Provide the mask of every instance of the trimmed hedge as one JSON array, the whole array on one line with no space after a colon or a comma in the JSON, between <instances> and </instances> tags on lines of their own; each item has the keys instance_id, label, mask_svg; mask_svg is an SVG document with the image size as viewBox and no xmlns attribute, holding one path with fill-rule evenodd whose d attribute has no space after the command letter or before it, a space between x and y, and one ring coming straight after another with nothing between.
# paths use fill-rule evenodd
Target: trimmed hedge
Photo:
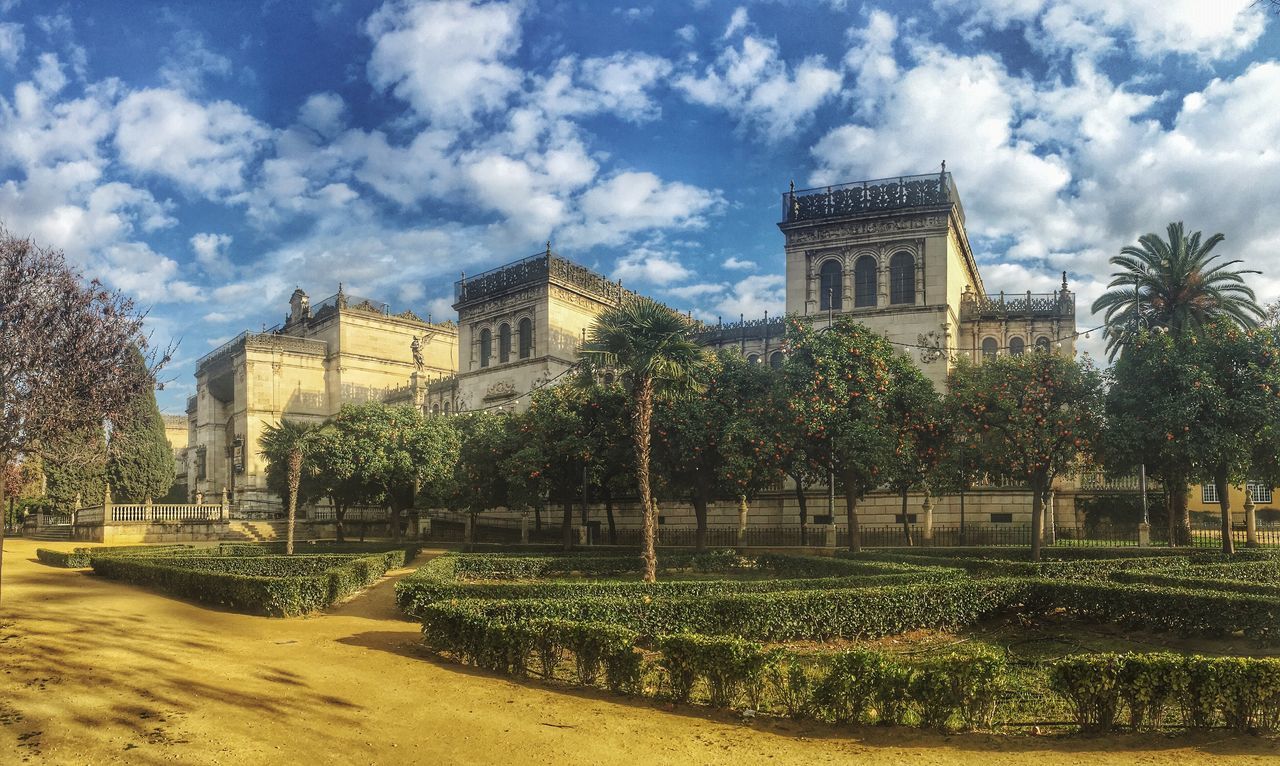
<instances>
[{"instance_id":1,"label":"trimmed hedge","mask_svg":"<svg viewBox=\"0 0 1280 766\"><path fill-rule=\"evenodd\" d=\"M427 604L421 610L424 626L465 613L509 624L547 618L612 624L650 635L689 632L771 641L836 638L862 638L886 636L922 628L947 629L970 624L1020 601L1026 588L1020 583L1005 580L959 581L823 591L798 591L661 598L620 596L559 599L484 600L468 599Z\"/></svg>"},{"instance_id":2,"label":"trimmed hedge","mask_svg":"<svg viewBox=\"0 0 1280 766\"><path fill-rule=\"evenodd\" d=\"M1138 571L1121 571L1112 573L1111 577L1113 581L1130 584L1146 584L1159 586L1198 590L1223 591L1246 593L1280 598L1280 584L1265 584L1236 580L1180 574L1175 575ZM1190 571L1196 574L1200 573L1198 568Z\"/></svg>"},{"instance_id":3,"label":"trimmed hedge","mask_svg":"<svg viewBox=\"0 0 1280 766\"><path fill-rule=\"evenodd\" d=\"M157 589L174 595L241 611L279 616L299 615L325 608L374 582L388 570L404 564L409 551L398 549L386 553L363 556L339 556L323 557L328 564L318 572L317 557L280 556L278 564L265 557L156 558L132 556L96 556L91 560L95 574ZM305 574L285 576L245 572L284 571L296 565Z\"/></svg>"},{"instance_id":4,"label":"trimmed hedge","mask_svg":"<svg viewBox=\"0 0 1280 766\"><path fill-rule=\"evenodd\" d=\"M146 556L158 554L169 555L183 553L198 555L209 549L198 548L188 545L162 545L150 546L140 545L138 546L114 546L82 547L67 551L38 548L36 554L39 561L48 565L66 568L87 568L91 565L90 560L92 556L107 555L129 555Z\"/></svg>"},{"instance_id":5,"label":"trimmed hedge","mask_svg":"<svg viewBox=\"0 0 1280 766\"><path fill-rule=\"evenodd\" d=\"M795 579L661 581L656 583L629 582L552 581L477 583L457 579L457 568L469 555L443 555L420 567L414 574L401 580L396 586L397 602L402 611L418 619L426 605L443 600L472 598L487 599L558 599L607 596L664 598L683 596L712 596L736 593L756 593L813 590L831 590L944 581L964 576L959 570L892 564L869 563L813 558L817 565L810 567L800 556L762 556L754 560L756 567L791 576ZM813 574L833 571L843 573L842 577L818 577Z\"/></svg>"},{"instance_id":6,"label":"trimmed hedge","mask_svg":"<svg viewBox=\"0 0 1280 766\"><path fill-rule=\"evenodd\" d=\"M1105 732L1114 729L1121 710L1126 711L1130 729L1147 728L1159 722L1166 710L1177 709L1183 725L1194 730L1222 726L1245 732L1275 731L1280 723L1280 659L1185 656L1167 653L1146 654L1101 654L1072 657L1057 661L1051 668L1050 687L1069 701L1078 725L1087 732Z\"/></svg>"},{"instance_id":7,"label":"trimmed hedge","mask_svg":"<svg viewBox=\"0 0 1280 766\"><path fill-rule=\"evenodd\" d=\"M1079 580L1106 579L1112 572L1130 570L1182 570L1191 566L1184 556L1118 557L1064 561L1018 561L988 558L970 558L898 553L838 553L836 554L853 560L895 562L922 565L958 567L973 575L1000 577L1046 578Z\"/></svg>"}]
</instances>

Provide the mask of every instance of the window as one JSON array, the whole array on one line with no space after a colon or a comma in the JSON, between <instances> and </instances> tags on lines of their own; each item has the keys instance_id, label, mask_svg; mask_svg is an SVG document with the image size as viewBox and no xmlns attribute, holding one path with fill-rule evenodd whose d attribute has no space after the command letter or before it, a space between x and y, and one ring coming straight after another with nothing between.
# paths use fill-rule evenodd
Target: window
<instances>
[{"instance_id":1,"label":"window","mask_svg":"<svg viewBox=\"0 0 1280 766\"><path fill-rule=\"evenodd\" d=\"M842 310L842 270L839 261L833 259L825 261L820 270L820 310L833 310L838 311Z\"/></svg>"},{"instance_id":2,"label":"window","mask_svg":"<svg viewBox=\"0 0 1280 766\"><path fill-rule=\"evenodd\" d=\"M997 354L998 344L995 338L991 337L987 337L982 342L981 347L983 359L994 359Z\"/></svg>"},{"instance_id":3,"label":"window","mask_svg":"<svg viewBox=\"0 0 1280 766\"><path fill-rule=\"evenodd\" d=\"M1201 491L1202 503L1209 504L1215 504L1219 503L1219 500L1216 486L1212 484L1201 484Z\"/></svg>"},{"instance_id":4,"label":"window","mask_svg":"<svg viewBox=\"0 0 1280 766\"><path fill-rule=\"evenodd\" d=\"M451 402L447 400L444 404L444 413L449 414L451 410Z\"/></svg>"},{"instance_id":5,"label":"window","mask_svg":"<svg viewBox=\"0 0 1280 766\"><path fill-rule=\"evenodd\" d=\"M499 362L505 363L510 361L511 347L511 329L509 324L503 323L499 329Z\"/></svg>"},{"instance_id":6,"label":"window","mask_svg":"<svg viewBox=\"0 0 1280 766\"><path fill-rule=\"evenodd\" d=\"M1046 336L1039 336L1035 342L1035 347L1037 351L1045 352L1047 353L1050 349L1050 339Z\"/></svg>"},{"instance_id":7,"label":"window","mask_svg":"<svg viewBox=\"0 0 1280 766\"><path fill-rule=\"evenodd\" d=\"M1019 355L1023 354L1025 347L1024 340L1020 337L1015 337L1009 340L1009 350L1011 355Z\"/></svg>"},{"instance_id":8,"label":"window","mask_svg":"<svg viewBox=\"0 0 1280 766\"><path fill-rule=\"evenodd\" d=\"M907 514L907 524L917 524L917 514ZM894 523L899 525L903 523L903 514L895 514L895 518Z\"/></svg>"},{"instance_id":9,"label":"window","mask_svg":"<svg viewBox=\"0 0 1280 766\"><path fill-rule=\"evenodd\" d=\"M990 522L994 524L998 523L1009 524L1013 522L1013 513L992 513L990 516Z\"/></svg>"},{"instance_id":10,"label":"window","mask_svg":"<svg viewBox=\"0 0 1280 766\"><path fill-rule=\"evenodd\" d=\"M532 323L529 318L524 318L519 322L518 329L518 344L519 358L524 359L531 358L533 347L533 332Z\"/></svg>"},{"instance_id":11,"label":"window","mask_svg":"<svg viewBox=\"0 0 1280 766\"><path fill-rule=\"evenodd\" d=\"M1258 482L1247 482L1246 489L1252 494L1255 504L1270 504L1272 501L1272 487Z\"/></svg>"},{"instance_id":12,"label":"window","mask_svg":"<svg viewBox=\"0 0 1280 766\"><path fill-rule=\"evenodd\" d=\"M436 415L440 414L440 408L439 404L434 404L432 407L432 415Z\"/></svg>"},{"instance_id":13,"label":"window","mask_svg":"<svg viewBox=\"0 0 1280 766\"><path fill-rule=\"evenodd\" d=\"M490 358L492 351L492 339L490 330L487 328L481 331L480 336L480 366L484 368L489 366Z\"/></svg>"},{"instance_id":14,"label":"window","mask_svg":"<svg viewBox=\"0 0 1280 766\"><path fill-rule=\"evenodd\" d=\"M915 300L915 265L914 258L909 252L897 252L890 260L890 304L913 304Z\"/></svg>"},{"instance_id":15,"label":"window","mask_svg":"<svg viewBox=\"0 0 1280 766\"><path fill-rule=\"evenodd\" d=\"M769 364L772 369L779 370L782 368L784 359L783 355L781 351L774 351L769 358Z\"/></svg>"},{"instance_id":16,"label":"window","mask_svg":"<svg viewBox=\"0 0 1280 766\"><path fill-rule=\"evenodd\" d=\"M833 517L827 513L823 515L815 515L812 522L816 525L828 525L833 524Z\"/></svg>"},{"instance_id":17,"label":"window","mask_svg":"<svg viewBox=\"0 0 1280 766\"><path fill-rule=\"evenodd\" d=\"M873 307L877 305L877 266L875 258L869 255L865 255L858 258L855 264L854 274L855 290L855 307Z\"/></svg>"},{"instance_id":18,"label":"window","mask_svg":"<svg viewBox=\"0 0 1280 766\"><path fill-rule=\"evenodd\" d=\"M747 361L752 364L758 364L760 361L760 356L756 354L752 354L747 357Z\"/></svg>"}]
</instances>

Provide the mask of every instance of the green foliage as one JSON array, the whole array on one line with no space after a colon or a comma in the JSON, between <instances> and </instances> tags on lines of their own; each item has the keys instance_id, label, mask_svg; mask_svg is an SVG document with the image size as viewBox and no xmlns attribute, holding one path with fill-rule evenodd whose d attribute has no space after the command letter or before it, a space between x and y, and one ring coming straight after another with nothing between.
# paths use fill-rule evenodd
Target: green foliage
<instances>
[{"instance_id":1,"label":"green foliage","mask_svg":"<svg viewBox=\"0 0 1280 766\"><path fill-rule=\"evenodd\" d=\"M1050 676L1051 688L1070 702L1078 725L1087 731L1100 732L1112 730L1122 706L1128 709L1130 726L1138 729L1159 720L1163 711L1175 703L1187 728L1201 729L1224 726L1240 731L1274 730L1280 719L1280 660L1273 658L1214 658L1162 654L1115 654L1085 655L1061 659L1053 665Z\"/></svg>"},{"instance_id":2,"label":"green foliage","mask_svg":"<svg viewBox=\"0 0 1280 766\"><path fill-rule=\"evenodd\" d=\"M764 648L761 644L737 638L683 633L659 636L654 647L663 654L659 664L667 671L672 697L679 702L687 702L694 686L699 680L706 684L712 706L733 707L743 700L753 707L758 707L762 692L779 659L779 653Z\"/></svg>"},{"instance_id":3,"label":"green foliage","mask_svg":"<svg viewBox=\"0 0 1280 766\"><path fill-rule=\"evenodd\" d=\"M373 583L389 569L403 565L412 550L398 549L386 553L369 555L224 557L196 556L173 557L126 555L92 555L90 562L96 574L157 589L174 595L241 611L279 616L294 616L320 610Z\"/></svg>"},{"instance_id":4,"label":"green foliage","mask_svg":"<svg viewBox=\"0 0 1280 766\"><path fill-rule=\"evenodd\" d=\"M167 440L163 420L156 400L154 387L148 387L132 400L123 417L114 422L108 449L106 475L116 502L141 503L148 499L159 499L168 492L174 482L175 466L173 451ZM141 353L135 350L132 361L145 377L146 363ZM97 498L83 501L84 505L97 504Z\"/></svg>"},{"instance_id":5,"label":"green foliage","mask_svg":"<svg viewBox=\"0 0 1280 766\"><path fill-rule=\"evenodd\" d=\"M155 546L104 546L76 548L70 551L59 551L50 549L38 548L36 552L38 560L47 565L66 568L88 568L91 564L91 558L95 556L146 556L183 554L190 555L202 555L211 549L194 547L189 545L159 545Z\"/></svg>"},{"instance_id":6,"label":"green foliage","mask_svg":"<svg viewBox=\"0 0 1280 766\"><path fill-rule=\"evenodd\" d=\"M87 431L63 435L60 439L46 447L42 466L46 479L46 495L51 506L59 510L70 510L78 499L81 507L101 504L104 497L107 478L107 449L103 429L99 426Z\"/></svg>"},{"instance_id":7,"label":"green foliage","mask_svg":"<svg viewBox=\"0 0 1280 766\"><path fill-rule=\"evenodd\" d=\"M989 728L993 722L998 696L1003 686L1006 664L1003 656L990 649L978 647L953 651L927 658L917 665L911 688L911 697L917 702L922 726L947 731L957 720L967 729Z\"/></svg>"}]
</instances>

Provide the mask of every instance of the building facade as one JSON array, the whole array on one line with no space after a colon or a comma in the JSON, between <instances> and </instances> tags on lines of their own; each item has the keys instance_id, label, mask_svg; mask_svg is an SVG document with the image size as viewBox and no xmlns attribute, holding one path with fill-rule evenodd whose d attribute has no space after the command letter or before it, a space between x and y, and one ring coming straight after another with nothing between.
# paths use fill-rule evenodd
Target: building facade
<instances>
[{"instance_id":1,"label":"building facade","mask_svg":"<svg viewBox=\"0 0 1280 766\"><path fill-rule=\"evenodd\" d=\"M188 400L187 486L191 497L228 492L239 507L276 507L280 501L267 492L264 462L257 447L264 429L284 417L323 421L346 403L374 400L411 404L438 416L478 409L521 410L536 387L554 383L577 362L579 348L596 315L635 295L613 281L554 253L549 242L543 252L482 274L461 278L455 285L456 322L432 323L408 311L393 315L384 304L339 293L313 307L301 288L293 294L284 323L268 331L241 334L197 363L197 394ZM969 244L963 208L952 175L944 172L783 193L780 228L785 240L786 312L821 322L852 315L906 351L940 389L956 360L1043 349L1067 355L1075 354L1075 304L1065 280L1060 291L1048 294L988 295ZM737 348L749 359L778 368L783 362L784 317L763 316L698 327L697 339L708 348ZM1014 504L1003 490L991 520L1010 518ZM779 496L773 516L789 516L790 500ZM897 499L883 503L887 524L893 522ZM882 504L870 499L864 505L869 512ZM975 507L975 520L989 520ZM667 521L682 524L680 512Z\"/></svg>"}]
</instances>

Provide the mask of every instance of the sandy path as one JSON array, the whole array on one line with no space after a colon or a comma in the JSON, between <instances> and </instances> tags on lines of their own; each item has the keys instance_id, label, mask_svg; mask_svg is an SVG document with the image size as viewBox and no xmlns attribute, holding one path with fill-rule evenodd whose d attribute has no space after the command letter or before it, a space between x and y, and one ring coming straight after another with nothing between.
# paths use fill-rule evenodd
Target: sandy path
<instances>
[{"instance_id":1,"label":"sandy path","mask_svg":"<svg viewBox=\"0 0 1280 766\"><path fill-rule=\"evenodd\" d=\"M1132 764L1276 763L1280 753L1276 741L1220 735L1194 740L1128 736L1113 740L941 736L908 730L863 729L852 733L782 721L757 722L749 726L697 709L665 712L658 703L626 701L603 693L575 693L516 683L418 655L416 625L398 619L390 578L329 614L312 618L279 620L216 611L78 572L45 567L34 560L35 543L12 539L5 543L4 600L0 614L0 763L140 764L517 763L767 763L952 764Z\"/></svg>"}]
</instances>

